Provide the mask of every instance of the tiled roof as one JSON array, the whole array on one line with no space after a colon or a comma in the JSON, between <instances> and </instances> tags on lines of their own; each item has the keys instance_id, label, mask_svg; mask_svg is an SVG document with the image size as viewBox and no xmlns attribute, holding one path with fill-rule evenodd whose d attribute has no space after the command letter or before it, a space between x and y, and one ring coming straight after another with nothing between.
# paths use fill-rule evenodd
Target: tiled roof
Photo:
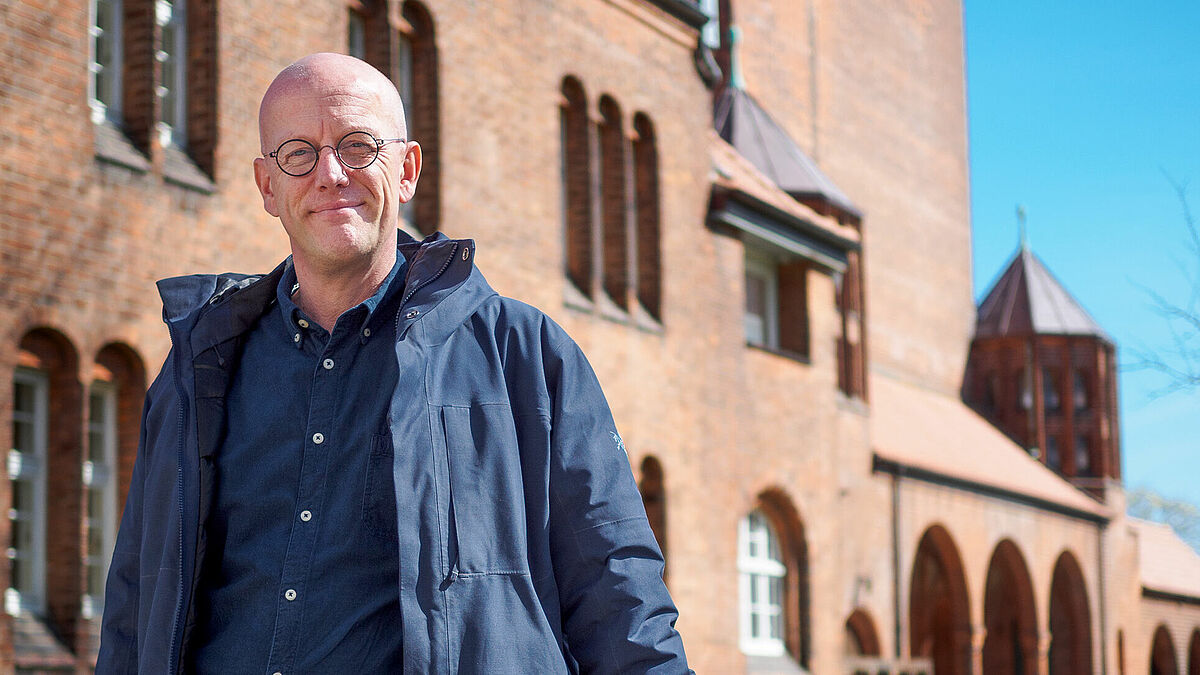
<instances>
[{"instance_id":1,"label":"tiled roof","mask_svg":"<svg viewBox=\"0 0 1200 675\"><path fill-rule=\"evenodd\" d=\"M856 242L860 240L860 235L854 228L840 224L832 217L820 215L811 208L797 201L780 188L731 145L719 137L714 131L710 143L714 185L745 194L794 218L805 221L841 238Z\"/></svg>"},{"instance_id":2,"label":"tiled roof","mask_svg":"<svg viewBox=\"0 0 1200 675\"><path fill-rule=\"evenodd\" d=\"M989 291L979 308L976 326L976 337L1025 336L1036 334L1079 335L1096 336L1111 342L1110 338L1096 322L1029 249L1023 246Z\"/></svg>"},{"instance_id":3,"label":"tiled roof","mask_svg":"<svg viewBox=\"0 0 1200 675\"><path fill-rule=\"evenodd\" d=\"M1169 525L1131 518L1131 523L1138 535L1141 578L1143 587L1157 591L1200 599L1200 555L1178 536Z\"/></svg>"},{"instance_id":4,"label":"tiled roof","mask_svg":"<svg viewBox=\"0 0 1200 675\"><path fill-rule=\"evenodd\" d=\"M873 375L870 381L872 442L877 456L884 460L1002 493L1021 496L1037 503L1047 503L1092 516L1104 518L1109 517L1109 511L1036 460L957 398L882 375Z\"/></svg>"},{"instance_id":5,"label":"tiled roof","mask_svg":"<svg viewBox=\"0 0 1200 675\"><path fill-rule=\"evenodd\" d=\"M715 106L714 125L719 134L784 192L797 199L812 199L829 204L835 209L857 218L861 218L861 212L850 200L749 93L731 85L723 91Z\"/></svg>"}]
</instances>

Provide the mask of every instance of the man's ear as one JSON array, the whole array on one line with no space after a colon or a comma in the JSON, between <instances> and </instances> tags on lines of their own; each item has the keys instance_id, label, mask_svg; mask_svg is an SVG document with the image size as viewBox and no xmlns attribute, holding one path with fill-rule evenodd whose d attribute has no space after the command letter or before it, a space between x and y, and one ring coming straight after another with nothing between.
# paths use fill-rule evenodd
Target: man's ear
<instances>
[{"instance_id":1,"label":"man's ear","mask_svg":"<svg viewBox=\"0 0 1200 675\"><path fill-rule=\"evenodd\" d=\"M274 193L269 170L266 159L259 157L254 159L253 167L255 180L263 200L264 209L272 216L279 217L279 213Z\"/></svg>"},{"instance_id":2,"label":"man's ear","mask_svg":"<svg viewBox=\"0 0 1200 675\"><path fill-rule=\"evenodd\" d=\"M402 162L400 171L399 198L400 202L405 203L411 200L415 194L416 186L420 175L422 164L422 154L420 145L416 141L411 141L406 144L405 155Z\"/></svg>"}]
</instances>

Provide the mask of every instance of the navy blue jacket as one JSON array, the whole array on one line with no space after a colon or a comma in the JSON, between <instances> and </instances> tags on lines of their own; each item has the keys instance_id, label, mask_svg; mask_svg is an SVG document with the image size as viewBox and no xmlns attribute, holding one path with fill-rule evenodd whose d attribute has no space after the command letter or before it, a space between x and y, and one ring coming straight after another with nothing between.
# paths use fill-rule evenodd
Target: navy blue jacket
<instances>
[{"instance_id":1,"label":"navy blue jacket","mask_svg":"<svg viewBox=\"0 0 1200 675\"><path fill-rule=\"evenodd\" d=\"M402 235L399 251L408 261L403 300L397 313L395 353L400 376L388 412L395 453L393 472L398 520L404 673L688 673L681 637L673 627L678 614L661 579L663 563L607 405L591 367L566 333L537 309L494 293L473 264L474 243L436 235L418 243ZM225 396L245 333L270 306L283 265L267 276L189 276L159 282L173 348L146 397L138 455L107 584L98 673L179 673L193 619L194 595L206 546L204 526L212 500L213 462L223 434Z\"/></svg>"}]
</instances>

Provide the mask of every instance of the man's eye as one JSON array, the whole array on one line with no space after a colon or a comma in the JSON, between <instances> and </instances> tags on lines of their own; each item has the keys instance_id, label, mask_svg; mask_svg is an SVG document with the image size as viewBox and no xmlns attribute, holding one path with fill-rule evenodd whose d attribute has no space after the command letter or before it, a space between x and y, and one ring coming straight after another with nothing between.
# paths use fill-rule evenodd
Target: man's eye
<instances>
[{"instance_id":1,"label":"man's eye","mask_svg":"<svg viewBox=\"0 0 1200 675\"><path fill-rule=\"evenodd\" d=\"M308 159L312 153L311 149L306 147L293 150L289 150L285 155L285 160L291 161Z\"/></svg>"}]
</instances>

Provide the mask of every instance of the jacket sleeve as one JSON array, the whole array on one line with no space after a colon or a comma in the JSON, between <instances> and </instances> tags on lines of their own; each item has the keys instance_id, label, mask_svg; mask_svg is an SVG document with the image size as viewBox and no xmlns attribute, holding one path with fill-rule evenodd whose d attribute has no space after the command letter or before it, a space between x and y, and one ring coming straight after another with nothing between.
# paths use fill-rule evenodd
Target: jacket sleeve
<instances>
[{"instance_id":1,"label":"jacket sleeve","mask_svg":"<svg viewBox=\"0 0 1200 675\"><path fill-rule=\"evenodd\" d=\"M148 434L147 422L150 403L161 384L157 380L149 390L143 407L137 454L106 583L100 645L95 672L100 675L137 673L139 664L138 617L144 481ZM170 372L170 356L161 372Z\"/></svg>"},{"instance_id":2,"label":"jacket sleeve","mask_svg":"<svg viewBox=\"0 0 1200 675\"><path fill-rule=\"evenodd\" d=\"M662 579L664 561L650 526L621 441L596 376L577 345L565 336L546 356L547 385L551 399L550 533L565 636L569 651L583 673L689 673L681 637L674 627L678 614Z\"/></svg>"}]
</instances>

